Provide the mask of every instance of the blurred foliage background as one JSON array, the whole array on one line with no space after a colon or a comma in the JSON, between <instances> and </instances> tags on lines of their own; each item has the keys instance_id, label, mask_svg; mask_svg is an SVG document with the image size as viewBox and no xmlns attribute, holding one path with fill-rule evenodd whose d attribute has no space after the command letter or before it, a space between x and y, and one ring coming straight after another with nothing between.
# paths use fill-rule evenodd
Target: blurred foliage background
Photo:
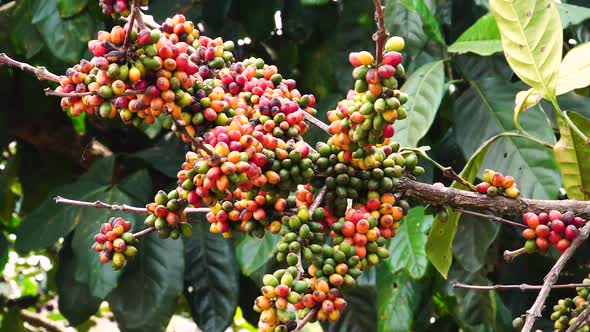
<instances>
[{"instance_id":1,"label":"blurred foliage background","mask_svg":"<svg viewBox=\"0 0 590 332\"><path fill-rule=\"evenodd\" d=\"M263 241L241 236L229 241L208 233L206 225L196 227L193 237L185 241L160 240L152 236L141 239L140 256L121 273L101 265L91 247L93 234L112 212L54 205L53 196L143 206L158 189L173 189L177 169L187 148L157 125L143 128L125 127L121 122L92 117L73 118L61 111L58 99L44 96L43 88L52 85L13 68L0 67L0 152L0 270L0 304L3 308L1 331L23 331L21 309L37 312L59 322L65 320L82 331L92 327L91 316L114 317L122 331L162 331L173 314L192 318L204 331L223 331L227 326L248 329L244 319L255 325L258 316L251 309L262 274L274 265L270 259L277 239L268 235ZM481 284L496 283L539 283L558 255L552 251L546 257L532 256L512 264L502 263L502 251L522 246L516 230L463 215L453 245L454 261L446 281L428 261L424 248L432 219L416 207L392 243L392 259L362 276L359 288L348 293L349 307L339 323L325 326L325 331L505 331L511 329L510 321L529 307L534 294L518 292L470 292L452 289L451 280ZM387 30L406 39L405 65L411 85L405 86L416 98L416 108L427 117L407 126L402 141L431 145L433 158L460 171L477 147L494 134L513 129L512 116L515 93L523 89L498 49L499 35L477 54L453 51L449 46L489 10L487 0L385 0ZM353 87L348 52L375 49L371 36L375 29L373 3L365 0L151 0L148 12L158 21L180 12L195 22L204 35L236 41L236 58L259 57L277 65L283 76L296 79L299 90L316 95L321 119ZM91 58L86 42L102 30L119 23L101 13L96 0L0 0L0 52L59 74L83 58ZM480 164L516 176L525 197L556 199L560 196L561 179L551 153L521 140L505 138L492 147ZM566 49L590 40L590 8L560 7ZM552 105L543 103L523 116L521 123L537 135L555 143ZM587 89L559 97L563 108L589 116ZM590 261L582 248L562 276L563 281L581 281ZM422 181L450 183L430 167ZM310 143L328 137L317 129L308 134ZM569 295L568 291L554 291L548 303ZM567 6L588 6L587 0L569 0ZM137 230L143 225L140 217L130 216Z\"/></svg>"}]
</instances>

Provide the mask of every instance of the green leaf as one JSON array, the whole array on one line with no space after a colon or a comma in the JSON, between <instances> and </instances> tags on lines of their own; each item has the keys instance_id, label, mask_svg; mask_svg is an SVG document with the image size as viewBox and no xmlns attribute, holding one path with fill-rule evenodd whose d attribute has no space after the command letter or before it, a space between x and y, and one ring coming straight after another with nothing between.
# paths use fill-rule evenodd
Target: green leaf
<instances>
[{"instance_id":1,"label":"green leaf","mask_svg":"<svg viewBox=\"0 0 590 332\"><path fill-rule=\"evenodd\" d=\"M453 252L456 259L468 272L478 272L484 265L488 249L495 240L499 233L501 224L496 222L492 222L486 219L476 217L469 215L462 214L459 221L457 232L453 242Z\"/></svg>"},{"instance_id":2,"label":"green leaf","mask_svg":"<svg viewBox=\"0 0 590 332\"><path fill-rule=\"evenodd\" d=\"M514 97L518 91L523 90L522 84L507 84L505 81L492 77L479 81L470 81L471 88L466 91L456 100L454 113L455 137L465 156L469 157L481 143L493 136L516 129L513 120ZM517 185L523 197L543 199L555 199L558 195L558 191L561 181L550 149L532 141L513 136L508 136L500 139L488 153L482 167L490 168L515 177ZM555 137L552 128L543 112L537 106L525 113L520 119L521 126L536 137L550 144L555 144Z\"/></svg>"},{"instance_id":3,"label":"green leaf","mask_svg":"<svg viewBox=\"0 0 590 332\"><path fill-rule=\"evenodd\" d=\"M57 0L57 6L59 13L62 18L66 18L71 17L80 13L85 8L88 3L88 0Z\"/></svg>"},{"instance_id":4,"label":"green leaf","mask_svg":"<svg viewBox=\"0 0 590 332\"><path fill-rule=\"evenodd\" d=\"M80 248L75 253L77 263L76 280L89 286L93 295L102 298L117 286L117 281L122 272L115 272L110 265L101 263L96 252L91 249L94 237L99 230L101 225L114 216L120 216L131 222L136 227L142 224L145 216L134 214L125 214L104 209L85 208L81 223L76 227L72 242L73 248ZM151 181L149 175L146 171L140 171L128 177L118 185L87 200L90 201L100 200L107 202L123 202L132 206L143 206L149 199L149 194L151 190Z\"/></svg>"},{"instance_id":5,"label":"green leaf","mask_svg":"<svg viewBox=\"0 0 590 332\"><path fill-rule=\"evenodd\" d=\"M564 29L570 26L577 25L590 18L590 8L563 3L556 3L556 5L560 15L562 26Z\"/></svg>"},{"instance_id":6,"label":"green leaf","mask_svg":"<svg viewBox=\"0 0 590 332\"><path fill-rule=\"evenodd\" d=\"M4 169L0 171L0 221L4 221L4 222L12 220L12 215L16 206L17 196L11 188L15 183L18 183L18 175L20 164L20 156L18 155L11 155L4 165Z\"/></svg>"},{"instance_id":7,"label":"green leaf","mask_svg":"<svg viewBox=\"0 0 590 332\"><path fill-rule=\"evenodd\" d=\"M58 300L59 310L67 319L70 324L76 326L86 321L99 309L102 299L94 296L90 293L89 287L75 280L76 262L72 248L70 239L66 239L62 248L59 253L59 260L58 269L56 277L59 294Z\"/></svg>"},{"instance_id":8,"label":"green leaf","mask_svg":"<svg viewBox=\"0 0 590 332\"><path fill-rule=\"evenodd\" d=\"M48 48L56 57L65 62L77 62L80 58L87 46L87 41L91 39L94 32L94 22L90 14L87 12L82 13L70 19L65 20L60 17L57 6L56 0L39 0L35 8L32 22L41 34Z\"/></svg>"},{"instance_id":9,"label":"green leaf","mask_svg":"<svg viewBox=\"0 0 590 332\"><path fill-rule=\"evenodd\" d=\"M423 277L427 270L428 264L428 259L426 255L425 248L427 237L423 229L432 223L433 217L424 214L424 207L417 207L411 209L403 221L391 243L390 248L390 258L386 261L392 272L397 272L403 269L407 271L412 278L419 279Z\"/></svg>"},{"instance_id":10,"label":"green leaf","mask_svg":"<svg viewBox=\"0 0 590 332\"><path fill-rule=\"evenodd\" d=\"M350 332L372 332L377 330L377 313L375 288L371 287L357 287L343 292L342 297L345 298L348 304L346 309L342 312L339 320L335 323L329 324L328 332L339 332L343 331Z\"/></svg>"},{"instance_id":11,"label":"green leaf","mask_svg":"<svg viewBox=\"0 0 590 332\"><path fill-rule=\"evenodd\" d=\"M204 330L213 332L222 331L231 323L239 299L239 268L234 256L234 252L230 242L218 234L209 233L207 222L201 222L193 226L193 237L184 239L185 247L185 253L186 271L184 275L185 295L188 301L193 318L199 327Z\"/></svg>"},{"instance_id":12,"label":"green leaf","mask_svg":"<svg viewBox=\"0 0 590 332\"><path fill-rule=\"evenodd\" d=\"M331 1L329 0L300 0L302 5L307 6L319 6L327 4Z\"/></svg>"},{"instance_id":13,"label":"green leaf","mask_svg":"<svg viewBox=\"0 0 590 332\"><path fill-rule=\"evenodd\" d=\"M186 149L186 145L173 134L175 133L168 133L158 141L156 145L147 149L142 150L132 155L143 160L155 169L170 177L175 178L178 171L181 165L185 160L184 156Z\"/></svg>"},{"instance_id":14,"label":"green leaf","mask_svg":"<svg viewBox=\"0 0 590 332\"><path fill-rule=\"evenodd\" d=\"M461 54L471 52L479 55L486 56L502 51L502 46L499 31L495 19L492 15L486 15L482 17L468 29L448 48L448 52Z\"/></svg>"},{"instance_id":15,"label":"green leaf","mask_svg":"<svg viewBox=\"0 0 590 332\"><path fill-rule=\"evenodd\" d=\"M417 12L406 9L401 3L400 0L384 0L385 10L385 23L387 30L405 39L405 45L403 52L406 57L413 58L424 48L429 39L424 31L422 27L422 21Z\"/></svg>"},{"instance_id":16,"label":"green leaf","mask_svg":"<svg viewBox=\"0 0 590 332\"><path fill-rule=\"evenodd\" d=\"M3 313L2 318L0 329L0 332L25 332L30 331L24 327L24 322L20 314L18 309L12 309L14 310L9 310Z\"/></svg>"},{"instance_id":17,"label":"green leaf","mask_svg":"<svg viewBox=\"0 0 590 332\"><path fill-rule=\"evenodd\" d=\"M443 97L444 93L444 65L442 60L423 65L412 74L401 88L401 90L411 96L406 107L409 116L404 120L395 123L395 140L405 147L416 147L419 141L428 131L433 122Z\"/></svg>"},{"instance_id":18,"label":"green leaf","mask_svg":"<svg viewBox=\"0 0 590 332\"><path fill-rule=\"evenodd\" d=\"M571 130L567 124L561 118L557 118L561 137L559 141L554 147L554 154L557 161L557 164L562 176L564 187L569 198L584 201L590 200L590 166L587 161L590 160L590 147L578 135L572 134ZM568 114L575 125L587 135L590 135L590 120L576 113L568 112Z\"/></svg>"},{"instance_id":19,"label":"green leaf","mask_svg":"<svg viewBox=\"0 0 590 332\"><path fill-rule=\"evenodd\" d=\"M430 286L429 282L413 280L407 273L403 272L394 274L389 271L382 265L377 266L377 297L378 319L378 332L394 332L411 331L413 323L425 302L428 301Z\"/></svg>"},{"instance_id":20,"label":"green leaf","mask_svg":"<svg viewBox=\"0 0 590 332\"><path fill-rule=\"evenodd\" d=\"M271 259L276 248L276 245L279 241L281 237L277 234L271 234L267 234L261 239L249 235L245 235L236 247L235 252L236 258L240 266L242 272L245 276L249 276L260 268Z\"/></svg>"},{"instance_id":21,"label":"green leaf","mask_svg":"<svg viewBox=\"0 0 590 332\"><path fill-rule=\"evenodd\" d=\"M121 331L164 331L175 309L176 300L182 291L182 284L184 261L182 253L183 242L179 240L161 239L156 235L152 233L140 239L138 247L138 253L134 260L129 262L128 266L124 270L123 275L118 287L110 294L107 299L114 314Z\"/></svg>"},{"instance_id":22,"label":"green leaf","mask_svg":"<svg viewBox=\"0 0 590 332\"><path fill-rule=\"evenodd\" d=\"M562 52L562 29L559 15L553 0L516 0L512 1L498 0L490 0L491 10L496 19L502 39L502 44L506 58L514 72L526 83L532 87L537 89L544 98L551 100L555 99L558 74Z\"/></svg>"},{"instance_id":23,"label":"green leaf","mask_svg":"<svg viewBox=\"0 0 590 332\"><path fill-rule=\"evenodd\" d=\"M86 213L92 213L98 211L93 209L76 207L65 205L57 206L52 198L59 195L69 198L91 201L100 197L108 188L114 160L113 158L106 158L95 162L88 172L79 178L77 182L60 187L51 192L46 200L36 209L24 218L16 233L17 237L15 248L19 253L25 253L29 251L42 249L55 243L60 237L64 237L80 223Z\"/></svg>"},{"instance_id":24,"label":"green leaf","mask_svg":"<svg viewBox=\"0 0 590 332\"><path fill-rule=\"evenodd\" d=\"M432 12L426 4L424 0L401 0L401 2L407 9L411 11L415 11L421 18L424 30L428 36L443 45L446 44L441 34L439 24Z\"/></svg>"},{"instance_id":25,"label":"green leaf","mask_svg":"<svg viewBox=\"0 0 590 332\"><path fill-rule=\"evenodd\" d=\"M590 83L590 41L577 46L568 52L565 56L561 64L557 86L557 95L559 95L581 88L587 87Z\"/></svg>"}]
</instances>

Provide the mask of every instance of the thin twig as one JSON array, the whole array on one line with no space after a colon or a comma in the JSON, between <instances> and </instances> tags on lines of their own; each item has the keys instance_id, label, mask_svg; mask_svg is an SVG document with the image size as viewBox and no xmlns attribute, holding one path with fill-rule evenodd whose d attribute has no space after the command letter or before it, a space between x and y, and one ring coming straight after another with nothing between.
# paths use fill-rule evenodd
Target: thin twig
<instances>
[{"instance_id":1,"label":"thin twig","mask_svg":"<svg viewBox=\"0 0 590 332\"><path fill-rule=\"evenodd\" d=\"M384 20L384 8L382 5L380 0L373 0L375 8L375 19L377 26L378 30L373 34L372 38L376 43L376 62L378 65L381 61L383 54L384 46L389 36L389 32L386 30Z\"/></svg>"},{"instance_id":2,"label":"thin twig","mask_svg":"<svg viewBox=\"0 0 590 332\"><path fill-rule=\"evenodd\" d=\"M135 17L137 24L137 25L140 30L144 30L146 29L146 25L143 18L143 14L140 9L138 5L136 8L135 6L136 13Z\"/></svg>"},{"instance_id":3,"label":"thin twig","mask_svg":"<svg viewBox=\"0 0 590 332\"><path fill-rule=\"evenodd\" d=\"M65 332L66 328L56 322L52 321L52 320L41 315L27 310L22 308L19 312L23 320L28 323L36 327L40 327L50 332ZM16 329L15 325L12 327Z\"/></svg>"},{"instance_id":4,"label":"thin twig","mask_svg":"<svg viewBox=\"0 0 590 332\"><path fill-rule=\"evenodd\" d=\"M54 198L56 204L72 205L76 206L89 207L103 209L108 209L114 211L119 211L124 213L137 214L144 214L148 213L147 208L143 208L130 206L124 204L122 205L109 204L99 201L89 202L70 199L65 198L58 196ZM188 214L202 213L206 213L211 210L208 208L185 208L184 212Z\"/></svg>"},{"instance_id":5,"label":"thin twig","mask_svg":"<svg viewBox=\"0 0 590 332\"><path fill-rule=\"evenodd\" d=\"M157 230L156 229L155 227L150 227L143 230L133 234L136 239L140 238Z\"/></svg>"},{"instance_id":6,"label":"thin twig","mask_svg":"<svg viewBox=\"0 0 590 332\"><path fill-rule=\"evenodd\" d=\"M588 306L577 316L574 322L571 326L570 325L566 331L567 332L571 332L578 331L583 325L588 323L588 319L590 315L590 306Z\"/></svg>"},{"instance_id":7,"label":"thin twig","mask_svg":"<svg viewBox=\"0 0 590 332\"><path fill-rule=\"evenodd\" d=\"M9 57L4 53L0 53L0 66L5 65L16 67L24 71L32 72L39 80L46 80L56 82L60 82L60 76L57 75L50 72L44 67L35 67L29 64L17 61Z\"/></svg>"},{"instance_id":8,"label":"thin twig","mask_svg":"<svg viewBox=\"0 0 590 332\"><path fill-rule=\"evenodd\" d=\"M319 207L327 191L327 187L328 186L324 185L317 194L317 195L314 201L310 207L310 212L312 212Z\"/></svg>"},{"instance_id":9,"label":"thin twig","mask_svg":"<svg viewBox=\"0 0 590 332\"><path fill-rule=\"evenodd\" d=\"M297 253L298 260L296 266L296 267L298 271L295 280L301 280L302 276L304 275L305 271L302 264L301 250L300 249Z\"/></svg>"},{"instance_id":10,"label":"thin twig","mask_svg":"<svg viewBox=\"0 0 590 332\"><path fill-rule=\"evenodd\" d=\"M129 53L132 49L129 47L131 40L131 35L134 28L136 15L137 15L137 9L139 5L139 0L133 0L128 25L128 29L125 36L123 46L122 48L128 57L129 59Z\"/></svg>"},{"instance_id":11,"label":"thin twig","mask_svg":"<svg viewBox=\"0 0 590 332\"><path fill-rule=\"evenodd\" d=\"M515 258L521 255L526 253L526 249L524 247L513 251L505 250L503 254L505 261L510 262Z\"/></svg>"},{"instance_id":12,"label":"thin twig","mask_svg":"<svg viewBox=\"0 0 590 332\"><path fill-rule=\"evenodd\" d=\"M322 130L329 134L330 134L329 130L329 126L320 120L316 118L312 115L306 112L304 112L304 116L306 120L307 120Z\"/></svg>"},{"instance_id":13,"label":"thin twig","mask_svg":"<svg viewBox=\"0 0 590 332\"><path fill-rule=\"evenodd\" d=\"M152 29L158 29L162 26L156 22L151 15L147 15L143 14L144 13L140 11L142 17L141 18L141 19L147 28L148 27ZM129 17L125 17L121 16L120 18L122 21L129 22Z\"/></svg>"},{"instance_id":14,"label":"thin twig","mask_svg":"<svg viewBox=\"0 0 590 332\"><path fill-rule=\"evenodd\" d=\"M534 303L526 313L526 317L525 324L521 331L524 332L530 332L534 323L537 318L541 317L541 313L546 299L552 287L557 280L562 269L578 247L588 238L590 231L590 222L589 222L581 228L577 237L573 240L568 248L564 251L550 271L545 277L543 287L539 293Z\"/></svg>"},{"instance_id":15,"label":"thin twig","mask_svg":"<svg viewBox=\"0 0 590 332\"><path fill-rule=\"evenodd\" d=\"M512 221L499 217L492 215L485 214L459 208L456 208L455 211L471 215L480 217L499 222L516 227L527 228L527 226L523 224Z\"/></svg>"},{"instance_id":16,"label":"thin twig","mask_svg":"<svg viewBox=\"0 0 590 332\"><path fill-rule=\"evenodd\" d=\"M459 282L453 282L452 285L453 288L471 289L478 290L496 290L500 291L505 290L511 290L516 289L522 291L526 291L539 290L543 288L543 285L532 285L524 283L519 285L481 285L475 285L467 284ZM585 287L590 288L590 284L578 283L572 283L568 284L558 284L551 287L553 289L563 289L570 288Z\"/></svg>"},{"instance_id":17,"label":"thin twig","mask_svg":"<svg viewBox=\"0 0 590 332\"><path fill-rule=\"evenodd\" d=\"M297 332L301 331L306 324L317 314L318 309L316 308L314 308L300 321L296 328L296 329L293 330L293 332Z\"/></svg>"},{"instance_id":18,"label":"thin twig","mask_svg":"<svg viewBox=\"0 0 590 332\"><path fill-rule=\"evenodd\" d=\"M99 91L97 90L85 92L72 92L68 93L58 92L49 88L45 88L44 91L46 96L70 97L81 97L85 96L98 95ZM143 94L146 90L130 90L122 93L121 94L113 95L114 97L125 96L135 95L139 94Z\"/></svg>"},{"instance_id":19,"label":"thin twig","mask_svg":"<svg viewBox=\"0 0 590 332\"><path fill-rule=\"evenodd\" d=\"M188 138L189 138L195 147L195 148L203 151L211 157L211 161L214 162L220 159L221 157L203 143L201 138L197 138L191 135L188 131L183 121L173 117L171 109L164 105L164 112L169 115L174 124L175 128Z\"/></svg>"}]
</instances>

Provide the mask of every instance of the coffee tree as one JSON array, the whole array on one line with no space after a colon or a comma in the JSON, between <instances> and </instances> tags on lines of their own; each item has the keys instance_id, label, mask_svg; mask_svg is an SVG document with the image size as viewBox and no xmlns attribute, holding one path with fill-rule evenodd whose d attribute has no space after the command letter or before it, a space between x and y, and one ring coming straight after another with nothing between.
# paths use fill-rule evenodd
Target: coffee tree
<instances>
[{"instance_id":1,"label":"coffee tree","mask_svg":"<svg viewBox=\"0 0 590 332\"><path fill-rule=\"evenodd\" d=\"M590 59L587 43L569 49L561 27L578 24L590 16L588 9L547 0L490 0L490 13L479 19L447 48L437 20L426 1L400 4L374 0L375 50L355 50L346 58L353 82L327 112L313 95L299 90L296 81L262 58L236 55L236 42L203 35L201 27L179 12L159 21L144 14L148 1L100 0L101 12L125 23L101 30L86 44L91 55L59 74L0 55L0 63L32 73L40 80L53 82L44 95L59 97L61 109L73 118L108 119L145 130L172 130L171 138L188 147L175 169L176 186L153 192L147 173L138 173L118 182L112 179L113 158L97 160L82 181L89 189L77 197L71 187L62 187L47 205L58 204L62 211L44 220L43 207L30 214L17 229L16 249L22 252L56 242L54 228L61 227L58 236L68 236L59 255L76 257L61 269L59 307L71 324L80 324L95 312L103 299L108 301L122 330L158 329L168 321L176 295L181 289L160 279L183 279L185 297L197 323L205 330L222 330L230 323L239 295L236 285L238 264L256 281L258 293L239 306L257 316L258 331L302 331L309 322L321 321L328 330L363 328L369 308L356 300L367 284L376 283L379 331L448 328L509 330L507 319L494 316L513 316L512 326L529 332L539 317L549 317L555 330L588 331L590 278L577 283L556 284L566 264L590 234L586 156L590 156L590 122L578 113L560 108L558 97L574 90L583 95L590 81L587 69ZM443 100L446 74L449 91L467 83L454 114L454 128L465 130L459 147L470 154L460 174L434 160L435 149L417 144L428 131ZM499 263L506 269L531 258L516 258L524 254L556 258L540 284L488 284L484 271ZM492 70L494 59L479 72L453 54L472 53L487 55L502 51L517 83L477 80ZM403 8L405 15L416 15L425 34L446 57L412 69L428 41L418 46L407 25L397 23L391 37L385 21L396 21ZM491 290L537 290L537 297L527 311L511 315L495 293L483 293L483 302L469 298ZM521 235L503 255L505 262L487 260L502 223L510 236ZM421 281L429 272L429 285L450 278L458 300L467 302L458 308L445 294L435 290L429 300ZM557 301L551 314L547 298L553 288L570 288L571 296ZM487 93L503 84L517 85L520 91L487 98ZM149 153L155 168L173 152L162 148ZM478 322L480 306L498 306L489 320ZM225 257L237 237L241 262ZM448 179L447 184L424 180L435 170ZM468 226L471 245L453 243ZM458 274L451 266L454 255L468 273ZM170 252L184 250L184 263L169 258ZM307 139L311 131L320 129L325 139ZM562 182L567 199L555 199ZM47 321L29 320L48 329Z\"/></svg>"}]
</instances>

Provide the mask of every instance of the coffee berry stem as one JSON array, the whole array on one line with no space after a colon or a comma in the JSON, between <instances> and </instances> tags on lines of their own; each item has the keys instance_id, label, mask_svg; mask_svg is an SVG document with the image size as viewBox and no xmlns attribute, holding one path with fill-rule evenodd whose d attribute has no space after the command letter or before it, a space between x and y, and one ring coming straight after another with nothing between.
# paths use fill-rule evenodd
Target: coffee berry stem
<instances>
[{"instance_id":1,"label":"coffee berry stem","mask_svg":"<svg viewBox=\"0 0 590 332\"><path fill-rule=\"evenodd\" d=\"M78 93L74 92L67 93L59 92L56 91L49 88L45 88L44 91L46 96L69 97L79 97L97 95L99 94L98 90L83 92ZM129 90L131 91L126 91L116 96L129 96L133 95L142 94L146 91L143 90Z\"/></svg>"},{"instance_id":2,"label":"coffee berry stem","mask_svg":"<svg viewBox=\"0 0 590 332\"><path fill-rule=\"evenodd\" d=\"M144 214L148 213L147 208L135 207L123 204L124 205L109 204L99 201L89 202L69 199L58 196L54 198L56 204L72 205L76 206L89 207L103 209L108 209L114 211L120 211L124 213L137 214ZM188 214L202 213L206 213L211 210L208 208L186 208L184 211Z\"/></svg>"},{"instance_id":3,"label":"coffee berry stem","mask_svg":"<svg viewBox=\"0 0 590 332\"><path fill-rule=\"evenodd\" d=\"M585 324L588 324L588 320L590 317L590 306L587 306L576 318L576 319L572 325L567 328L566 332L572 332L576 331Z\"/></svg>"},{"instance_id":4,"label":"coffee berry stem","mask_svg":"<svg viewBox=\"0 0 590 332\"><path fill-rule=\"evenodd\" d=\"M123 45L123 49L126 54L129 50L129 45L131 41L131 35L135 24L135 20L139 3L139 0L133 0L132 4L131 13L129 17L128 28L126 32L126 33Z\"/></svg>"},{"instance_id":5,"label":"coffee berry stem","mask_svg":"<svg viewBox=\"0 0 590 332\"><path fill-rule=\"evenodd\" d=\"M212 150L203 144L201 139L193 136L190 133L186 128L185 124L181 120L174 118L172 114L172 110L166 106L164 106L164 110L166 114L168 114L174 125L176 130L178 130L184 135L192 142L196 149L203 151L210 157L212 162L218 161L221 157Z\"/></svg>"},{"instance_id":6,"label":"coffee berry stem","mask_svg":"<svg viewBox=\"0 0 590 332\"><path fill-rule=\"evenodd\" d=\"M155 231L156 231L156 228L154 227L150 227L143 230L133 234L133 236L137 239L142 237Z\"/></svg>"},{"instance_id":7,"label":"coffee berry stem","mask_svg":"<svg viewBox=\"0 0 590 332\"><path fill-rule=\"evenodd\" d=\"M35 67L29 64L17 61L9 57L4 53L0 53L0 66L5 65L18 68L24 71L32 72L39 80L46 80L55 82L59 83L60 79L60 76L52 73L48 71L45 67Z\"/></svg>"},{"instance_id":8,"label":"coffee berry stem","mask_svg":"<svg viewBox=\"0 0 590 332\"><path fill-rule=\"evenodd\" d=\"M532 285L524 283L517 285L504 285L500 284L496 285L475 285L467 284L459 282L453 282L452 285L453 288L469 289L480 290L496 290L500 291L505 290L511 290L516 289L522 291L527 291L538 290L542 289L543 285ZM582 287L588 287L588 284L582 283L571 283L569 284L558 284L551 287L553 289L564 289Z\"/></svg>"},{"instance_id":9,"label":"coffee berry stem","mask_svg":"<svg viewBox=\"0 0 590 332\"><path fill-rule=\"evenodd\" d=\"M513 251L505 250L503 255L504 259L508 262L510 262L515 258L521 255L526 253L526 249L523 247Z\"/></svg>"},{"instance_id":10,"label":"coffee berry stem","mask_svg":"<svg viewBox=\"0 0 590 332\"><path fill-rule=\"evenodd\" d=\"M325 132L329 134L330 134L329 130L329 126L320 120L316 118L312 115L306 112L304 112L304 115L305 119Z\"/></svg>"},{"instance_id":11,"label":"coffee berry stem","mask_svg":"<svg viewBox=\"0 0 590 332\"><path fill-rule=\"evenodd\" d=\"M293 332L297 332L301 331L306 324L317 314L318 310L317 308L314 308L305 316L293 331Z\"/></svg>"},{"instance_id":12,"label":"coffee berry stem","mask_svg":"<svg viewBox=\"0 0 590 332\"><path fill-rule=\"evenodd\" d=\"M141 14L141 20L144 24L147 27L151 29L158 29L162 26L161 25L154 21L152 16L147 16L143 14L140 9L139 13ZM122 16L121 15L120 20L127 22L129 22L129 17L127 16Z\"/></svg>"},{"instance_id":13,"label":"coffee berry stem","mask_svg":"<svg viewBox=\"0 0 590 332\"><path fill-rule=\"evenodd\" d=\"M527 228L527 226L523 224L512 221L499 217L492 215L485 214L458 208L453 209L457 212L463 213L471 215L488 219L488 220L500 222L509 225L517 227L526 228Z\"/></svg>"},{"instance_id":14,"label":"coffee berry stem","mask_svg":"<svg viewBox=\"0 0 590 332\"><path fill-rule=\"evenodd\" d=\"M373 34L372 38L376 43L376 63L380 65L383 56L385 43L389 37L389 33L385 27L384 18L384 8L382 5L380 0L373 0L375 8L375 19L377 26L377 31Z\"/></svg>"}]
</instances>

